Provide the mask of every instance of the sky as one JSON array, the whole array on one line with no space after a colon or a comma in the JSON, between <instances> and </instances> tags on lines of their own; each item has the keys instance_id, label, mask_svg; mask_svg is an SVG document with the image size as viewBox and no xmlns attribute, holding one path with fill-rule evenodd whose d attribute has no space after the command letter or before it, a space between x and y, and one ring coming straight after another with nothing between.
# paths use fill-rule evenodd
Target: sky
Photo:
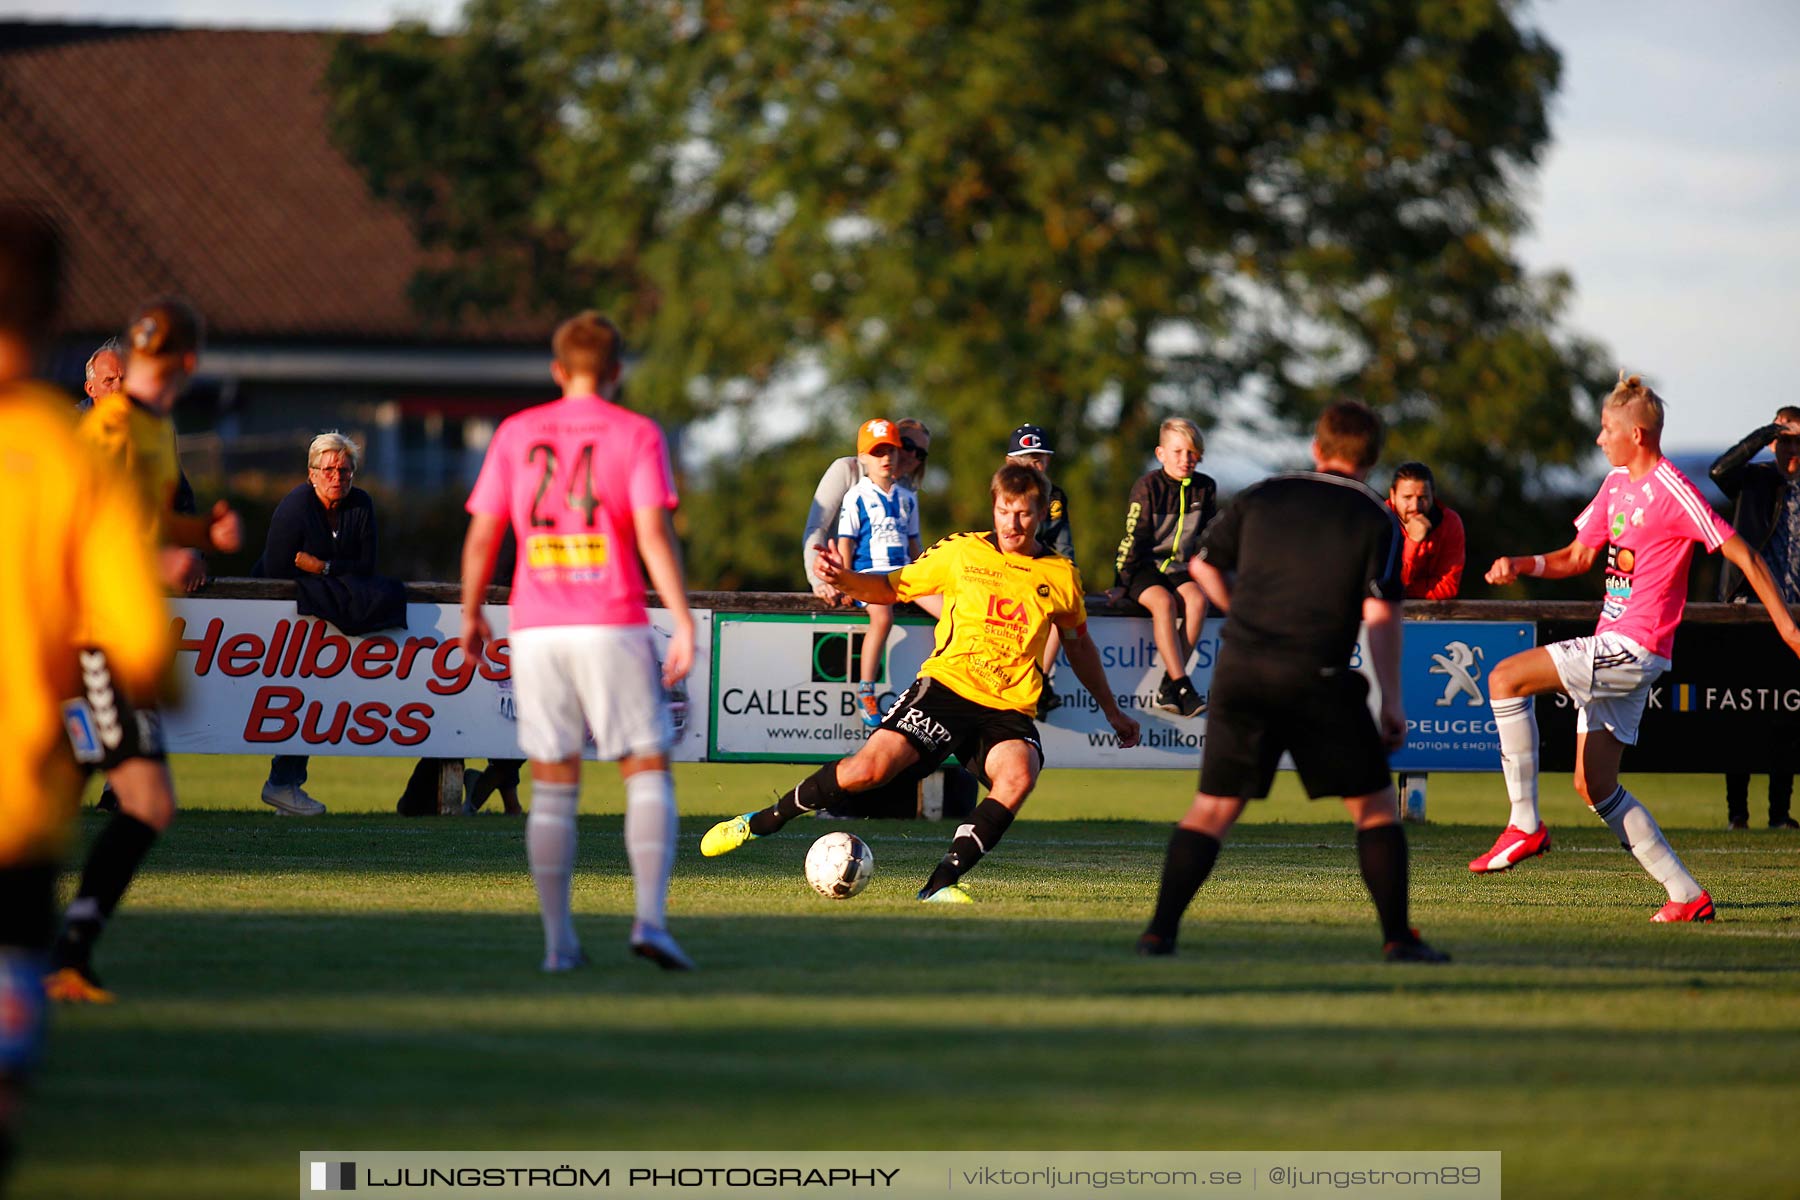
<instances>
[{"instance_id":1,"label":"sky","mask_svg":"<svg viewBox=\"0 0 1800 1200\"><path fill-rule=\"evenodd\" d=\"M1553 145L1526 193L1533 229L1518 249L1533 270L1567 269L1577 288L1566 326L1603 342L1619 365L1644 375L1669 402L1665 446L1672 451L1718 450L1769 420L1776 408L1793 400L1781 381L1796 370L1789 323L1800 317L1800 42L1800 6L1781 0L1642 0L1630 5L1577 0L1536 0L1524 9L1525 21L1543 30L1564 55L1563 85L1553 107ZM404 15L450 24L461 6L452 0L259 0L252 13L242 0L0 0L0 18L290 28L379 28Z\"/></svg>"}]
</instances>

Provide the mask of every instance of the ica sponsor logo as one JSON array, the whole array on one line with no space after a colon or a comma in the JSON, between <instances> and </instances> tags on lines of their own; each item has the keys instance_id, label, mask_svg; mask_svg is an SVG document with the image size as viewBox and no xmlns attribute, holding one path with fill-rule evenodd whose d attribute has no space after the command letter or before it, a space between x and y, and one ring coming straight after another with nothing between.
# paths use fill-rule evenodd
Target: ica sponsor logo
<instances>
[{"instance_id":1,"label":"ica sponsor logo","mask_svg":"<svg viewBox=\"0 0 1800 1200\"><path fill-rule=\"evenodd\" d=\"M987 623L1011 626L1023 626L1029 622L1029 611L1023 602L1000 596L989 595L987 609Z\"/></svg>"}]
</instances>

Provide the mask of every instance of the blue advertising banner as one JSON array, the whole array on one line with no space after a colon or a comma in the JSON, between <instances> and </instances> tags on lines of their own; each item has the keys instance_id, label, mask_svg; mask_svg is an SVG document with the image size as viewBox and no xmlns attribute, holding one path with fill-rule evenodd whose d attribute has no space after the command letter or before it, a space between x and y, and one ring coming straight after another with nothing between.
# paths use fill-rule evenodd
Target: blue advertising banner
<instances>
[{"instance_id":1,"label":"blue advertising banner","mask_svg":"<svg viewBox=\"0 0 1800 1200\"><path fill-rule=\"evenodd\" d=\"M1528 622L1407 621L1402 661L1402 684L1407 720L1407 744L1390 762L1397 771L1496 771L1499 765L1499 745L1487 696L1486 675L1502 659L1535 645L1535 624Z\"/></svg>"}]
</instances>

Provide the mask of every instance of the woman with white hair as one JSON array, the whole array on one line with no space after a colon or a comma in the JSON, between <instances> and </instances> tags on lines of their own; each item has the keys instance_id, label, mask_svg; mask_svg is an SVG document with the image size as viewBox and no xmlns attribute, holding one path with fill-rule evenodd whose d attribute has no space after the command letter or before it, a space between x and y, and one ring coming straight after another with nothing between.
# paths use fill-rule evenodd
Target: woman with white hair
<instances>
[{"instance_id":1,"label":"woman with white hair","mask_svg":"<svg viewBox=\"0 0 1800 1200\"><path fill-rule=\"evenodd\" d=\"M315 436L308 449L308 479L283 498L272 515L261 565L263 574L270 578L297 579L303 574L334 576L373 576L377 538L371 496L351 484L360 461L360 447L345 435L334 431ZM321 815L326 807L304 791L308 760L306 756L284 755L272 758L270 775L261 792L261 801L287 815Z\"/></svg>"}]
</instances>

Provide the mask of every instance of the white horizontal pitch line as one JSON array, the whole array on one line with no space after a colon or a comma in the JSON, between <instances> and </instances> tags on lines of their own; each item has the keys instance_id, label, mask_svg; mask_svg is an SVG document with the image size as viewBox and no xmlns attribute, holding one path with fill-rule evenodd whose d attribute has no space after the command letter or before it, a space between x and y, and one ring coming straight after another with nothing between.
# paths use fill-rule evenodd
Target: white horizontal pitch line
<instances>
[{"instance_id":1,"label":"white horizontal pitch line","mask_svg":"<svg viewBox=\"0 0 1800 1200\"><path fill-rule=\"evenodd\" d=\"M1010 842L1018 847L1125 848L1167 847L1167 839L1145 840L1054 839ZM1343 850L1355 848L1355 842L1234 842L1229 843L1230 853L1266 851L1318 850ZM1800 856L1800 845L1759 848L1717 847L1694 847L1690 845L1682 847L1683 854L1704 855L1769 855ZM312 836L350 835L365 836L373 832L367 828L314 826L301 829L283 828L282 832ZM931 842L933 838L902 835L857 833L858 838L873 844L920 844ZM1550 854L1622 854L1616 846L1570 847L1557 842ZM461 831L486 836L520 838L523 830L522 826ZM253 827L212 827L220 833L259 833L268 831L266 824ZM381 831L390 835L425 836L437 832L430 828ZM622 840L623 832L600 831L591 836ZM827 829L848 829L849 822L832 822ZM784 840L798 844L803 835L796 833Z\"/></svg>"}]
</instances>

